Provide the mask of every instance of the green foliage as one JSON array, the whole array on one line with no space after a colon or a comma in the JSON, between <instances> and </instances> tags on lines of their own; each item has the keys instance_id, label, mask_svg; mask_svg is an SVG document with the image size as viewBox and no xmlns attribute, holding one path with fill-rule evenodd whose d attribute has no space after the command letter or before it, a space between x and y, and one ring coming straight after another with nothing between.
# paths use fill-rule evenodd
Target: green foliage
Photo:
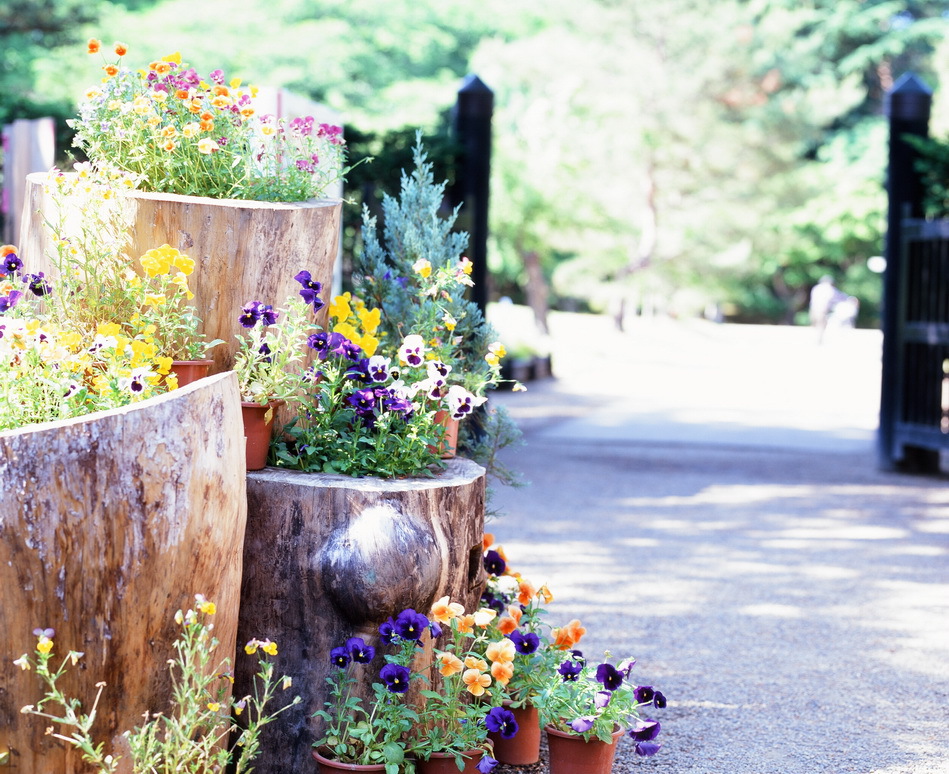
<instances>
[{"instance_id":1,"label":"green foliage","mask_svg":"<svg viewBox=\"0 0 949 774\"><path fill-rule=\"evenodd\" d=\"M916 168L920 175L923 188L923 206L926 217L936 219L949 217L949 136L941 140L928 137L905 136L905 140L917 150L919 156L916 163Z\"/></svg>"}]
</instances>

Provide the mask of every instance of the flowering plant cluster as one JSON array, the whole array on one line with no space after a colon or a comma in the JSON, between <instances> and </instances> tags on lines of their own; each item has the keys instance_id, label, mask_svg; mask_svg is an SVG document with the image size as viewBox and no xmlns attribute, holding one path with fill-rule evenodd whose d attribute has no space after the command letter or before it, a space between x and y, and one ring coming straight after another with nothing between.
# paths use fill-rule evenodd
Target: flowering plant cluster
<instances>
[{"instance_id":1,"label":"flowering plant cluster","mask_svg":"<svg viewBox=\"0 0 949 774\"><path fill-rule=\"evenodd\" d=\"M342 175L345 152L341 127L316 123L311 116L287 121L268 115L259 115L255 105L256 87L242 88L240 79L228 79L219 68L202 77L176 53L134 69L122 64L128 47L118 41L113 47L114 58L104 62L102 83L86 91L77 118L69 123L76 131L75 143L95 165L108 162L138 176L142 190L214 197L274 201L296 201L320 197ZM86 48L91 55L104 51L100 40L90 39Z\"/></svg>"},{"instance_id":2,"label":"flowering plant cluster","mask_svg":"<svg viewBox=\"0 0 949 774\"><path fill-rule=\"evenodd\" d=\"M244 650L259 657L254 694L235 699L230 695L231 676L227 658L217 664L213 659L218 643L209 620L216 612L214 603L199 594L195 596L195 609L176 612L175 620L182 630L174 645L176 656L172 659L173 709L171 713L146 713L144 724L123 734L128 739L133 774L180 771L222 771L231 764L236 773L251 771L250 764L260 751L260 729L301 699L297 697L274 712L267 709L278 690L290 688L290 678L276 679L270 657L277 655L277 644L269 640L251 640ZM26 705L21 711L54 723L52 735L79 750L83 760L101 772L117 772L120 758L106 752L104 743L93 741L92 728L106 684L100 682L91 709L84 713L80 700L66 696L57 685L71 663L74 667L85 654L70 650L57 667L53 664L54 630L36 629L35 655L24 654L13 662L23 670L34 669L45 687L44 697L35 705ZM54 726L66 729L59 733Z\"/></svg>"},{"instance_id":3,"label":"flowering plant cluster","mask_svg":"<svg viewBox=\"0 0 949 774\"><path fill-rule=\"evenodd\" d=\"M336 669L327 679L330 691L325 708L314 714L324 721L323 735L313 744L329 757L351 764L385 764L387 773L414 772L414 759L428 759L435 753L445 752L454 755L461 771L465 756L481 750L478 771L487 774L499 763L489 754L488 732L496 732L508 739L518 732L513 713L499 705L504 692L493 688L509 680L512 649L505 638L488 641L488 625L496 614L485 607L466 615L462 606L445 597L434 604L429 617L409 607L379 626L379 643L391 651L381 655L384 662L372 684L373 702L369 708L354 691L361 679L357 672L378 659L376 649L357 636L332 650L329 656ZM413 665L426 637L434 643L435 663L425 671L416 671ZM421 706L415 707L405 699L413 683L420 683ZM430 670L437 669L440 679Z\"/></svg>"},{"instance_id":4,"label":"flowering plant cluster","mask_svg":"<svg viewBox=\"0 0 949 774\"><path fill-rule=\"evenodd\" d=\"M636 754L643 756L653 756L662 746L654 741L660 730L659 721L643 716L648 709L666 707L665 696L651 686L636 685L630 682L634 658L612 665L608 652L602 663L592 665L576 647L587 631L576 618L564 626L552 628L546 622L546 611L542 606L554 599L546 585L539 588L510 569L502 547L495 544L493 535L485 534L483 560L489 579L482 601L500 614L496 628L510 639L515 652L513 677L506 685L507 697L513 706L533 705L538 708L542 724L589 739L596 738L611 744L613 734L621 729L634 740Z\"/></svg>"},{"instance_id":5,"label":"flowering plant cluster","mask_svg":"<svg viewBox=\"0 0 949 774\"><path fill-rule=\"evenodd\" d=\"M384 663L372 685L373 700L370 707L353 691L361 680L360 674L376 659L376 649L358 637L350 638L345 644L332 649L330 658L336 670L327 678L329 696L323 709L314 714L324 721L323 734L313 745L329 756L343 762L364 765L385 764L387 774L396 774L401 770L412 772L414 768L406 756L406 737L419 720L418 713L405 699L414 676L411 667L423 633L430 622L412 609L405 609L396 619L387 621L379 629L380 642L391 648L391 653L380 654Z\"/></svg>"}]
</instances>

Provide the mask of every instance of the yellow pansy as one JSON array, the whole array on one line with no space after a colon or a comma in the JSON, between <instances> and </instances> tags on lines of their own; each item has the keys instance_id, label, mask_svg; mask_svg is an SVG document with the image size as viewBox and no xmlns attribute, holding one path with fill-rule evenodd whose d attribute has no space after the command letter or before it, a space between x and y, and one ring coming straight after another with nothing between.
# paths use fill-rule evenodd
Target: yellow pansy
<instances>
[{"instance_id":1,"label":"yellow pansy","mask_svg":"<svg viewBox=\"0 0 949 774\"><path fill-rule=\"evenodd\" d=\"M348 292L334 298L329 307L329 315L339 321L347 320L351 314L351 309L350 304L351 294Z\"/></svg>"},{"instance_id":2,"label":"yellow pansy","mask_svg":"<svg viewBox=\"0 0 949 774\"><path fill-rule=\"evenodd\" d=\"M412 269L423 278L426 278L430 276L432 269L431 263L426 259L419 259L413 264Z\"/></svg>"},{"instance_id":3,"label":"yellow pansy","mask_svg":"<svg viewBox=\"0 0 949 774\"><path fill-rule=\"evenodd\" d=\"M360 343L363 350L367 357L372 357L377 351L380 341L377 337L368 333L363 336Z\"/></svg>"},{"instance_id":4,"label":"yellow pansy","mask_svg":"<svg viewBox=\"0 0 949 774\"><path fill-rule=\"evenodd\" d=\"M155 369L159 374L166 375L170 373L171 368L173 361L172 357L160 356L154 359L154 365ZM167 378L166 383L167 385Z\"/></svg>"},{"instance_id":5,"label":"yellow pansy","mask_svg":"<svg viewBox=\"0 0 949 774\"><path fill-rule=\"evenodd\" d=\"M367 309L363 304L363 308L359 309L357 314L364 331L369 334L373 333L377 330L381 320L381 311L379 308Z\"/></svg>"},{"instance_id":6,"label":"yellow pansy","mask_svg":"<svg viewBox=\"0 0 949 774\"><path fill-rule=\"evenodd\" d=\"M341 322L333 327L333 331L342 335L354 343L358 344L361 337L359 333L354 326L347 322Z\"/></svg>"},{"instance_id":7,"label":"yellow pansy","mask_svg":"<svg viewBox=\"0 0 949 774\"><path fill-rule=\"evenodd\" d=\"M164 57L160 60L164 62L174 63L180 66L182 59L180 52L175 52Z\"/></svg>"},{"instance_id":8,"label":"yellow pansy","mask_svg":"<svg viewBox=\"0 0 949 774\"><path fill-rule=\"evenodd\" d=\"M111 322L102 322L97 325L96 333L104 337L116 336L121 333L121 328L117 323Z\"/></svg>"},{"instance_id":9,"label":"yellow pansy","mask_svg":"<svg viewBox=\"0 0 949 774\"><path fill-rule=\"evenodd\" d=\"M155 307L161 306L166 303L166 299L164 295L160 293L146 293L144 300L144 304Z\"/></svg>"}]
</instances>

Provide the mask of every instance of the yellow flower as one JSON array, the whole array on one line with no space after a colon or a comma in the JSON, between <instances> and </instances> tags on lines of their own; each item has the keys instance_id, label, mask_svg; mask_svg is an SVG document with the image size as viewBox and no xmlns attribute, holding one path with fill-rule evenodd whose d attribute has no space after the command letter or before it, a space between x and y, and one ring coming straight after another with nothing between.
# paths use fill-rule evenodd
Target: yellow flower
<instances>
[{"instance_id":1,"label":"yellow flower","mask_svg":"<svg viewBox=\"0 0 949 774\"><path fill-rule=\"evenodd\" d=\"M271 125L267 124L263 124L261 127L261 131L263 135L268 136L275 134L276 128Z\"/></svg>"},{"instance_id":2,"label":"yellow flower","mask_svg":"<svg viewBox=\"0 0 949 774\"><path fill-rule=\"evenodd\" d=\"M219 145L215 141L210 138L205 137L199 141L197 145L199 152L206 155L210 155L219 149Z\"/></svg>"},{"instance_id":3,"label":"yellow flower","mask_svg":"<svg viewBox=\"0 0 949 774\"><path fill-rule=\"evenodd\" d=\"M162 61L172 63L179 65L182 63L182 58L180 52L175 52L164 57L163 57Z\"/></svg>"},{"instance_id":4,"label":"yellow flower","mask_svg":"<svg viewBox=\"0 0 949 774\"><path fill-rule=\"evenodd\" d=\"M359 344L360 336L359 332L354 327L354 326L347 322L341 322L333 327L333 331L342 335L354 343Z\"/></svg>"},{"instance_id":5,"label":"yellow flower","mask_svg":"<svg viewBox=\"0 0 949 774\"><path fill-rule=\"evenodd\" d=\"M278 652L277 642L267 641L260 647L264 652L272 656L276 656Z\"/></svg>"},{"instance_id":6,"label":"yellow flower","mask_svg":"<svg viewBox=\"0 0 949 774\"><path fill-rule=\"evenodd\" d=\"M339 321L347 320L351 314L351 309L350 304L351 294L348 292L334 298L329 307L329 315Z\"/></svg>"},{"instance_id":7,"label":"yellow flower","mask_svg":"<svg viewBox=\"0 0 949 774\"><path fill-rule=\"evenodd\" d=\"M186 124L182 128L182 135L187 138L192 138L198 135L200 131L200 125L196 122L191 122Z\"/></svg>"},{"instance_id":8,"label":"yellow flower","mask_svg":"<svg viewBox=\"0 0 949 774\"><path fill-rule=\"evenodd\" d=\"M371 358L376 352L380 342L378 338L370 334L365 334L361 340L361 347L366 355Z\"/></svg>"},{"instance_id":9,"label":"yellow flower","mask_svg":"<svg viewBox=\"0 0 949 774\"><path fill-rule=\"evenodd\" d=\"M370 310L363 305L359 310L357 314L363 329L367 333L375 333L380 323L381 317L381 311L378 307Z\"/></svg>"},{"instance_id":10,"label":"yellow flower","mask_svg":"<svg viewBox=\"0 0 949 774\"><path fill-rule=\"evenodd\" d=\"M172 138L178 135L177 128L173 125L167 125L162 128L160 133L162 137Z\"/></svg>"},{"instance_id":11,"label":"yellow flower","mask_svg":"<svg viewBox=\"0 0 949 774\"><path fill-rule=\"evenodd\" d=\"M457 324L457 320L450 314L446 311L443 316L442 320L447 330L451 332L455 330Z\"/></svg>"},{"instance_id":12,"label":"yellow flower","mask_svg":"<svg viewBox=\"0 0 949 774\"><path fill-rule=\"evenodd\" d=\"M109 322L102 322L97 325L96 333L104 337L116 336L121 333L121 328L117 323Z\"/></svg>"},{"instance_id":13,"label":"yellow flower","mask_svg":"<svg viewBox=\"0 0 949 774\"><path fill-rule=\"evenodd\" d=\"M160 293L149 293L145 295L144 303L150 306L157 307L164 305L166 303L166 299L164 295Z\"/></svg>"},{"instance_id":14,"label":"yellow flower","mask_svg":"<svg viewBox=\"0 0 949 774\"><path fill-rule=\"evenodd\" d=\"M154 363L155 369L159 374L166 375L170 374L171 368L173 361L172 357L160 356L155 358ZM166 377L166 385L168 381Z\"/></svg>"},{"instance_id":15,"label":"yellow flower","mask_svg":"<svg viewBox=\"0 0 949 774\"><path fill-rule=\"evenodd\" d=\"M40 653L47 654L53 649L53 640L44 635L41 635L38 640L36 648Z\"/></svg>"},{"instance_id":16,"label":"yellow flower","mask_svg":"<svg viewBox=\"0 0 949 774\"><path fill-rule=\"evenodd\" d=\"M262 643L256 639L251 639L245 646L245 651L248 655L252 655L256 652L258 648Z\"/></svg>"},{"instance_id":17,"label":"yellow flower","mask_svg":"<svg viewBox=\"0 0 949 774\"><path fill-rule=\"evenodd\" d=\"M182 253L166 244L161 249L166 251L170 256L170 262L171 266L177 268L185 275L189 275L193 272L195 265L195 261L187 255Z\"/></svg>"},{"instance_id":18,"label":"yellow flower","mask_svg":"<svg viewBox=\"0 0 949 774\"><path fill-rule=\"evenodd\" d=\"M471 275L473 268L473 264L471 260L466 257L462 257L459 262L459 267L463 273L467 275Z\"/></svg>"},{"instance_id":19,"label":"yellow flower","mask_svg":"<svg viewBox=\"0 0 949 774\"><path fill-rule=\"evenodd\" d=\"M228 83L233 90L239 88L242 82L242 78L235 77Z\"/></svg>"},{"instance_id":20,"label":"yellow flower","mask_svg":"<svg viewBox=\"0 0 949 774\"><path fill-rule=\"evenodd\" d=\"M171 391L178 389L179 387L178 381L176 375L169 373L165 378L165 384L168 390Z\"/></svg>"},{"instance_id":21,"label":"yellow flower","mask_svg":"<svg viewBox=\"0 0 949 774\"><path fill-rule=\"evenodd\" d=\"M197 605L199 611L207 615L214 615L216 612L216 607L215 603L214 603L202 598Z\"/></svg>"},{"instance_id":22,"label":"yellow flower","mask_svg":"<svg viewBox=\"0 0 949 774\"><path fill-rule=\"evenodd\" d=\"M179 271L172 277L172 282L180 287L188 300L192 299L194 295L188 286L186 273Z\"/></svg>"},{"instance_id":23,"label":"yellow flower","mask_svg":"<svg viewBox=\"0 0 949 774\"><path fill-rule=\"evenodd\" d=\"M207 705L207 709L213 712L218 712L220 709L220 703L216 702L209 702Z\"/></svg>"},{"instance_id":24,"label":"yellow flower","mask_svg":"<svg viewBox=\"0 0 949 774\"><path fill-rule=\"evenodd\" d=\"M21 668L21 670L27 671L31 669L31 666L28 659L27 655L23 654L20 658L14 660L13 664Z\"/></svg>"},{"instance_id":25,"label":"yellow flower","mask_svg":"<svg viewBox=\"0 0 949 774\"><path fill-rule=\"evenodd\" d=\"M426 278L430 276L432 269L431 263L426 259L419 259L413 264L412 269L423 278Z\"/></svg>"}]
</instances>

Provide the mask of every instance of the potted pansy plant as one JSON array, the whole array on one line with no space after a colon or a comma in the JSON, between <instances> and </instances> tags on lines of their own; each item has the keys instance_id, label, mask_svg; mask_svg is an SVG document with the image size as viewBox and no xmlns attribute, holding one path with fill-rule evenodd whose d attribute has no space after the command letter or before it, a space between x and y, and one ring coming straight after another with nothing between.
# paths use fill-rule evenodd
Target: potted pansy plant
<instances>
[{"instance_id":1,"label":"potted pansy plant","mask_svg":"<svg viewBox=\"0 0 949 774\"><path fill-rule=\"evenodd\" d=\"M256 470L265 467L270 446L275 410L288 401L294 405L303 387L303 373L307 336L319 328L313 320L324 304L319 295L323 287L306 270L302 270L294 276L300 287L298 295L288 298L281 310L257 300L248 302L242 308L238 320L245 333L240 337L233 368L237 376L247 447L247 470Z\"/></svg>"},{"instance_id":2,"label":"potted pansy plant","mask_svg":"<svg viewBox=\"0 0 949 774\"><path fill-rule=\"evenodd\" d=\"M407 607L396 616L381 624L378 631L378 648L368 644L362 637L353 637L330 651L329 657L335 669L327 679L328 696L323 708L313 715L321 720L321 734L313 744L313 754L324 774L356 770L412 774L414 765L407 752L409 734L419 721L419 714L407 699L410 687L419 677L412 667L424 633L432 625L427 617ZM367 684L371 678L371 695L359 695L358 686Z\"/></svg>"},{"instance_id":3,"label":"potted pansy plant","mask_svg":"<svg viewBox=\"0 0 949 774\"><path fill-rule=\"evenodd\" d=\"M666 707L666 698L651 686L639 686L629 681L635 660L628 659L614 665L608 655L600 664L589 663L579 650L570 650L555 671L546 675L547 685L537 699L541 720L547 732L551 774L610 774L616 742L624 733L634 741L636 755L647 757L656 754L661 746L655 740L660 730L660 722L648 716L653 709Z\"/></svg>"}]
</instances>

